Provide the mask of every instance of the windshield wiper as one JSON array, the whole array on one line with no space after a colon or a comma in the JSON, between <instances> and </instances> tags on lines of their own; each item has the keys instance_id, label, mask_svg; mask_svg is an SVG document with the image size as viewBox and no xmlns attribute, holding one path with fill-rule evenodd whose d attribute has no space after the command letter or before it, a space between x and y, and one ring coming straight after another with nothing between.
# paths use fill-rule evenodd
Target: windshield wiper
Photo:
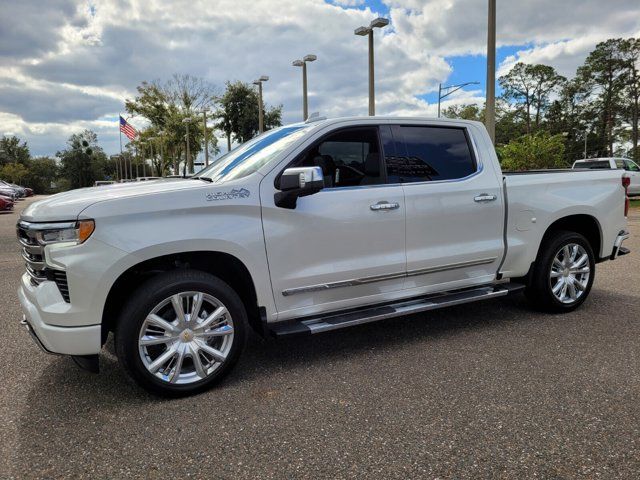
<instances>
[{"instance_id":1,"label":"windshield wiper","mask_svg":"<svg viewBox=\"0 0 640 480\"><path fill-rule=\"evenodd\" d=\"M210 183L214 182L213 181L211 178L202 176L193 176L188 178L193 179L206 181Z\"/></svg>"}]
</instances>

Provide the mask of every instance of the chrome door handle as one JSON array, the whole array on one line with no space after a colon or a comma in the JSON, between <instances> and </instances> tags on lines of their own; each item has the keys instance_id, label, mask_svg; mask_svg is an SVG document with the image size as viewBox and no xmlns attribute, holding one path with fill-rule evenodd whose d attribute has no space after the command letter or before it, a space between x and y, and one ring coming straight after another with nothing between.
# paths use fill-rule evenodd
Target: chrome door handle
<instances>
[{"instance_id":1,"label":"chrome door handle","mask_svg":"<svg viewBox=\"0 0 640 480\"><path fill-rule=\"evenodd\" d=\"M370 205L370 209L373 211L386 210L394 210L399 208L399 204L397 203L391 203L382 201L375 204Z\"/></svg>"},{"instance_id":2,"label":"chrome door handle","mask_svg":"<svg viewBox=\"0 0 640 480\"><path fill-rule=\"evenodd\" d=\"M486 202L493 201L497 199L497 196L484 193L474 197L474 201L477 202Z\"/></svg>"}]
</instances>

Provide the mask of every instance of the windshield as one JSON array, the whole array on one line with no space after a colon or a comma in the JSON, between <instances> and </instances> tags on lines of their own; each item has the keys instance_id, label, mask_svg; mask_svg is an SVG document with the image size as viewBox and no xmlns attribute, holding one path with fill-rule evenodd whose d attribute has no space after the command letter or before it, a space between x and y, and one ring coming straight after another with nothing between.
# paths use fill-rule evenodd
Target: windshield
<instances>
[{"instance_id":1,"label":"windshield","mask_svg":"<svg viewBox=\"0 0 640 480\"><path fill-rule=\"evenodd\" d=\"M306 125L291 126L281 127L267 132L245 143L216 160L213 164L197 173L196 176L209 178L214 182L227 181L244 177L253 173L267 163L301 137L312 126Z\"/></svg>"}]
</instances>

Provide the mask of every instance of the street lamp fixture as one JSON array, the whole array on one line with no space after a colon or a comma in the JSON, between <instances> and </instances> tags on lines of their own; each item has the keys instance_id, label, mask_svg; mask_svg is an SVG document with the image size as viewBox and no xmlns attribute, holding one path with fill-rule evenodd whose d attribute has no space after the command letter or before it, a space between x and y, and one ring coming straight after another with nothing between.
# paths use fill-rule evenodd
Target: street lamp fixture
<instances>
[{"instance_id":1,"label":"street lamp fixture","mask_svg":"<svg viewBox=\"0 0 640 480\"><path fill-rule=\"evenodd\" d=\"M317 59L317 55L309 54L303 57L303 60L296 60L291 64L296 67L302 67L303 81L303 120L306 121L308 117L308 106L307 83L307 70L306 63L315 61Z\"/></svg>"},{"instance_id":2,"label":"street lamp fixture","mask_svg":"<svg viewBox=\"0 0 640 480\"><path fill-rule=\"evenodd\" d=\"M364 36L368 36L369 56L369 116L375 116L375 99L374 76L374 45L373 34L374 28L381 28L386 26L389 24L389 20L383 17L379 17L370 22L369 27L361 26L354 30L355 35Z\"/></svg>"},{"instance_id":3,"label":"street lamp fixture","mask_svg":"<svg viewBox=\"0 0 640 480\"><path fill-rule=\"evenodd\" d=\"M455 85L443 86L440 82L439 86L438 105L438 119L441 115L441 100L445 98L464 87L470 85L478 85L481 83L477 81L467 82L461 84ZM444 90L446 93L442 94Z\"/></svg>"},{"instance_id":4,"label":"street lamp fixture","mask_svg":"<svg viewBox=\"0 0 640 480\"><path fill-rule=\"evenodd\" d=\"M263 110L262 91L262 83L268 81L270 77L263 75L253 82L253 84L258 86L259 100L259 133L263 133L264 129L264 114Z\"/></svg>"}]
</instances>

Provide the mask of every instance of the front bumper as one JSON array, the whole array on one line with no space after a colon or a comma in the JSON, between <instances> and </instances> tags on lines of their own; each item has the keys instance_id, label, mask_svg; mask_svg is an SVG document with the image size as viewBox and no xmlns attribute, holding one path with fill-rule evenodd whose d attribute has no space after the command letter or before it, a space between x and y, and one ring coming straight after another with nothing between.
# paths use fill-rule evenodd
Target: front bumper
<instances>
[{"instance_id":1,"label":"front bumper","mask_svg":"<svg viewBox=\"0 0 640 480\"><path fill-rule=\"evenodd\" d=\"M26 274L18 291L19 300L24 314L23 322L38 345L48 353L71 355L91 355L99 353L101 349L101 325L75 326L64 327L50 324L45 321L47 317L55 316L56 314L46 310L38 303L38 295L30 292L25 284ZM52 281L52 288L56 288Z\"/></svg>"}]
</instances>

